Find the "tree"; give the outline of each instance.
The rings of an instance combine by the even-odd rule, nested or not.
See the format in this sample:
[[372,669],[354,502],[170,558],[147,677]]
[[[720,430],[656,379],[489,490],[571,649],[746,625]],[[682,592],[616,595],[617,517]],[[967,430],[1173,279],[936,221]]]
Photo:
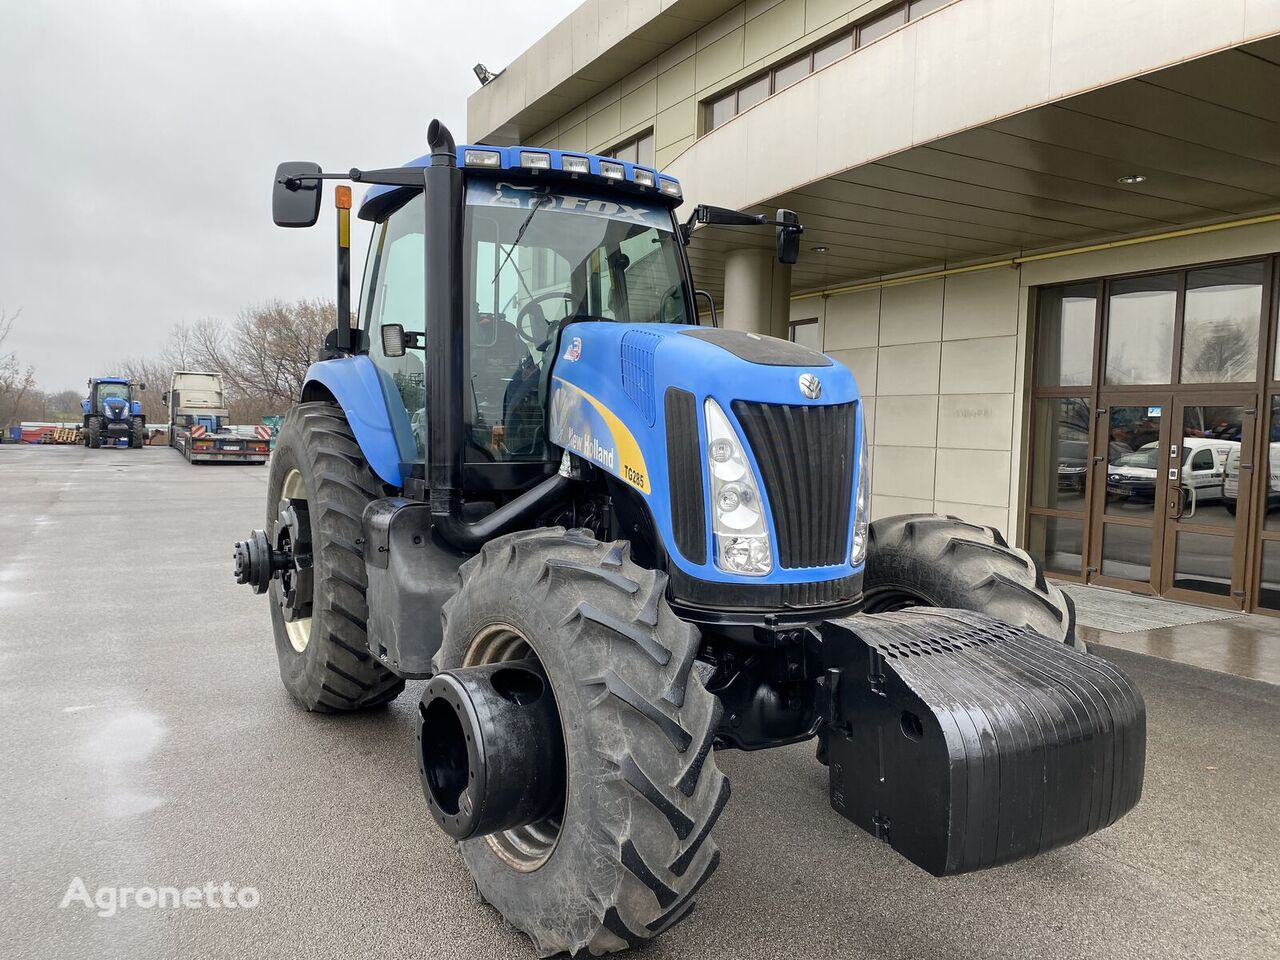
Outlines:
[[4,353],[3,347],[21,313],[21,308],[11,315],[0,306],[0,429],[21,421],[27,412],[27,405],[35,391],[34,369],[29,366],[24,368],[14,352]]
[[211,318],[202,320],[178,334],[197,368],[221,373],[232,403],[238,408],[234,419],[249,420],[287,409],[300,395],[307,369],[318,357],[326,334],[336,326],[336,308],[332,300],[314,299],[290,303],[275,300],[245,309],[229,326]]

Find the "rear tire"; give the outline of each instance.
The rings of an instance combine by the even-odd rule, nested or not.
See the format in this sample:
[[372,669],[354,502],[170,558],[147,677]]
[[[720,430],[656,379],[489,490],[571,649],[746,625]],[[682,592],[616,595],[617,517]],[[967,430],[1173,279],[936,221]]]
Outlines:
[[601,543],[585,531],[551,527],[494,539],[461,568],[461,590],[445,604],[445,639],[434,663],[437,670],[537,656],[551,684],[564,730],[567,778],[566,801],[561,816],[531,827],[461,842],[459,848],[481,896],[531,939],[540,957],[585,949],[596,955],[638,946],[675,925],[692,911],[694,894],[719,863],[719,851],[708,835],[728,800],[729,786],[710,751],[722,708],[692,667],[701,637],[695,627],[676,617],[665,601],[666,575],[634,564],[625,542]]
[[871,522],[864,585],[864,611],[871,614],[917,606],[960,608],[984,614],[1014,625],[1027,626],[1047,637],[1084,650],[1084,644],[1075,637],[1075,610],[1069,597],[1045,579],[1041,568],[1026,552],[1009,546],[998,530],[952,517],[928,514],[914,514],[886,518]]
[[367,650],[366,571],[360,542],[364,506],[388,492],[365,460],[340,407],[324,402],[298,404],[286,415],[268,480],[267,532],[274,538],[282,497],[306,499],[313,555],[311,614],[308,624],[286,622],[280,577],[273,579],[270,590],[272,623],[282,679],[292,697],[309,711],[345,712],[381,705],[394,699],[404,687],[404,680],[384,668]]

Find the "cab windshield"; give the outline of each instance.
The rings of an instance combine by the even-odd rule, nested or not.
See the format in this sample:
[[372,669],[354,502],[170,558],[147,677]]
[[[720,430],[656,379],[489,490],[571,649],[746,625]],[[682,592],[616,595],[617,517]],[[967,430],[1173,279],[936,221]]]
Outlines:
[[465,289],[468,295],[466,322],[473,406],[468,460],[541,460],[547,458],[543,415],[552,351],[560,327],[569,322],[689,323],[690,301],[670,211],[637,198],[608,196],[563,185],[532,186],[477,179],[468,185],[465,221]]
[[100,383],[97,385],[98,391],[98,400],[101,402],[107,399],[119,399],[129,401],[129,388],[127,384],[113,383]]

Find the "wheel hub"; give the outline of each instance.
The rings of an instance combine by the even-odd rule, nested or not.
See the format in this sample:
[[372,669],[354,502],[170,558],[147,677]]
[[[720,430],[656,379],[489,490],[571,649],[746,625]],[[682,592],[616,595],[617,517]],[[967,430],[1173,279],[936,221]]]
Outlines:
[[310,517],[306,501],[298,499],[282,500],[276,527],[274,554],[283,559],[279,572],[281,587],[280,605],[286,620],[291,622],[311,617],[312,610],[313,586],[313,562]]
[[557,845],[563,819],[567,780],[564,740],[555,696],[541,664],[520,632],[504,623],[483,628],[471,642],[462,667],[437,674],[428,685],[419,708],[418,755],[422,784],[433,820],[454,839],[484,838],[495,854],[519,872],[532,872],[545,864]]

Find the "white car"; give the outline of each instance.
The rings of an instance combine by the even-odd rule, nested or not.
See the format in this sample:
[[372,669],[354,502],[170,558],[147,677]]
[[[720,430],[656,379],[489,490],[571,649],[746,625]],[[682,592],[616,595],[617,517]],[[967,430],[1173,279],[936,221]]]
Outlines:
[[[1187,492],[1187,509],[1191,510],[1196,505],[1223,499],[1227,463],[1234,450],[1238,454],[1240,445],[1238,441],[1209,438],[1183,438],[1180,483]],[[1107,468],[1107,493],[1109,497],[1139,501],[1154,500],[1157,483],[1157,467],[1159,460],[1158,442],[1153,441],[1112,461]]]

